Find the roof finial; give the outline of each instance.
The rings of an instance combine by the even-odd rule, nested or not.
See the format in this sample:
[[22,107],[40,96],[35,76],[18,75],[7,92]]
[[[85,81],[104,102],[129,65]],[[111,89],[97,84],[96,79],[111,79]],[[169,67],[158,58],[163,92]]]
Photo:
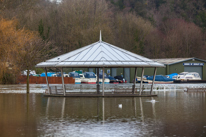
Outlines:
[[99,39],[100,43],[102,41],[101,30],[100,31],[100,41]]

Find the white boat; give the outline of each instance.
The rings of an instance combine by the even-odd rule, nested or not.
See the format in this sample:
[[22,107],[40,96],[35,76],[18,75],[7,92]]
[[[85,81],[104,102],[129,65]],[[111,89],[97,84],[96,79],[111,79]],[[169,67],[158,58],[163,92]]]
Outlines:
[[51,77],[57,77],[57,74],[52,74]]
[[[104,85],[105,84],[109,84],[110,82],[111,81],[107,78],[104,79]],[[103,80],[101,77],[99,80],[99,84],[102,84],[102,80]]]
[[194,72],[188,72],[183,76],[178,77],[178,80],[184,80],[182,81],[191,80],[201,80],[201,78],[199,74],[200,73]]
[[80,75],[78,73],[74,72],[70,72],[68,75],[69,77],[73,77],[75,80],[75,84],[81,84],[81,82]]
[[[143,83],[147,83],[151,80],[147,80],[147,79],[144,75],[142,81],[143,79]],[[136,77],[136,83],[140,83],[141,81],[141,77]]]
[[194,72],[183,72],[178,75],[176,80],[180,80],[184,81],[189,80],[201,80],[201,78],[199,74],[200,73]]
[[80,74],[81,83],[86,84],[96,84],[96,77],[94,73],[92,72],[85,72],[84,74]]
[[69,77],[69,75],[67,74],[63,74],[64,77]]
[[[110,79],[106,77],[108,77],[105,72],[104,77],[104,84],[109,84],[110,83]],[[102,77],[103,77],[101,72],[100,74],[99,72],[99,84],[102,84],[103,80]]]
[[185,75],[189,72],[181,72],[181,74],[180,72],[176,78],[174,77],[176,80],[184,80],[185,79]]

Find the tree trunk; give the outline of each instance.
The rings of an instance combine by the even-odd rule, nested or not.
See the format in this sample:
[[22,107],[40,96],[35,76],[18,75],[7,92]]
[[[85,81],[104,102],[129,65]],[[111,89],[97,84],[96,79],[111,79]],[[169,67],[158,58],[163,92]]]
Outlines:
[[29,69],[27,69],[27,93],[29,93],[29,73],[30,73]]

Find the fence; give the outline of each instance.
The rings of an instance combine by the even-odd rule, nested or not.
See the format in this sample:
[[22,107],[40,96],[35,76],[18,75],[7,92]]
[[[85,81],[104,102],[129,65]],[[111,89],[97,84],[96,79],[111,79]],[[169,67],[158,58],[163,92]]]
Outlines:
[[[30,76],[29,79],[29,83],[32,84],[46,84],[46,77],[40,77]],[[62,78],[60,77],[48,77],[48,80],[49,84],[62,84]],[[17,80],[17,83],[22,84],[26,84],[27,82],[27,77],[25,76],[19,76]],[[64,83],[67,84],[75,84],[75,79],[74,79],[71,77],[64,77]]]

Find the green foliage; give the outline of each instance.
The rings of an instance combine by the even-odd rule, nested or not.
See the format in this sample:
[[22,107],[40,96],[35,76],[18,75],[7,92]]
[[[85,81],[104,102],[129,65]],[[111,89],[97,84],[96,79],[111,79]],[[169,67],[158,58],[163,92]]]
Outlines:
[[124,4],[124,0],[118,0],[117,5],[118,3],[118,5],[121,10],[125,8]]
[[13,74],[9,73],[4,73],[4,74],[1,80],[1,84],[11,84],[15,83],[15,76]]
[[154,17],[153,19],[153,15],[152,17],[148,17],[148,19],[151,23],[151,24],[155,26],[156,23]]
[[206,28],[206,12],[202,12],[204,11],[200,12],[197,16],[197,21],[195,22],[203,28]]
[[44,40],[48,39],[50,30],[50,27],[48,27],[48,29],[46,33],[46,35],[45,37],[44,30],[44,25],[42,19],[41,19],[38,26],[39,29],[38,30],[39,34],[43,40]]
[[115,0],[111,0],[110,2],[115,5],[118,6],[119,9],[122,10],[125,8],[124,1],[125,0],[119,0],[116,2],[113,1]]
[[161,5],[166,3],[166,0],[155,0],[155,3],[157,10]]
[[44,72],[44,69],[40,68],[35,68],[36,74],[40,74]]

